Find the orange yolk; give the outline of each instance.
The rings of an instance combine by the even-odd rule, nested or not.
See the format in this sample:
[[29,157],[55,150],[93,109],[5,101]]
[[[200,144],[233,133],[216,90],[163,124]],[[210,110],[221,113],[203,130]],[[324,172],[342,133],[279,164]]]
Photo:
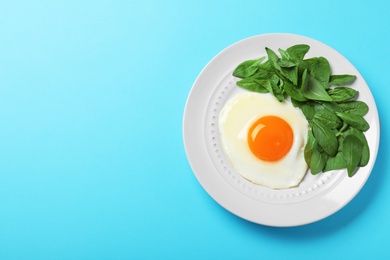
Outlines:
[[281,159],[288,153],[292,146],[293,142],[293,132],[290,126],[286,121],[279,117],[275,116],[266,116],[257,120],[251,127],[248,132],[248,141],[249,147],[252,153],[258,158],[264,161],[273,162],[277,161]]

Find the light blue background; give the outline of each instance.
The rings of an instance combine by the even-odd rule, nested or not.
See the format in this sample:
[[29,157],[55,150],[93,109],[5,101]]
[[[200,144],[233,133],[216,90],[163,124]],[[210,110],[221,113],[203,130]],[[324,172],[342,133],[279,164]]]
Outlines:
[[[361,259],[390,257],[390,199],[389,138],[389,109],[390,5],[388,1],[246,1],[70,1],[14,1],[0,1],[0,259],[305,259]],[[335,215],[314,224],[293,228],[271,228],[247,222],[226,211],[213,201],[196,180],[187,161],[182,140],[182,117],[186,99],[194,80],[209,60],[226,47],[246,37],[273,32],[283,32],[299,34],[319,40],[339,51],[355,65],[369,85],[376,100],[381,120],[382,136],[377,162],[367,184],[353,201]]]

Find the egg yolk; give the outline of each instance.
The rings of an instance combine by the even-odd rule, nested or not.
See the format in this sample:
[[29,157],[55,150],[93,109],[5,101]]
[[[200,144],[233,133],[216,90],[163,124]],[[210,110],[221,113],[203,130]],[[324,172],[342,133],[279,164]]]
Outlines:
[[264,161],[273,162],[277,161],[281,159],[288,153],[292,146],[293,142],[293,132],[290,126],[286,121],[279,117],[275,116],[265,116],[258,119],[250,128],[248,132],[248,141],[249,147],[252,153],[258,158]]

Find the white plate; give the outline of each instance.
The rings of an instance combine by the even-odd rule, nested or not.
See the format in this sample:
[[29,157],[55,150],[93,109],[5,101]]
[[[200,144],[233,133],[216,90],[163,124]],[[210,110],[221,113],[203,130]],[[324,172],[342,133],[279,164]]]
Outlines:
[[[252,37],[234,44],[224,50],[211,60],[197,78],[188,97],[183,118],[183,135],[185,148],[189,162],[199,182],[212,198],[229,211],[246,220],[265,225],[274,226],[296,226],[311,223],[322,219],[336,212],[348,203],[362,188],[370,174],[376,158],[379,144],[380,128],[378,114],[375,102],[367,84],[359,72],[348,60],[335,50],[320,42],[306,37],[290,34],[267,34]],[[370,109],[365,118],[370,125],[370,129],[365,133],[369,144],[371,155],[368,165],[359,169],[355,176],[349,178],[345,170],[332,171],[314,176],[308,173],[299,187],[283,190],[274,190],[256,185],[244,179],[232,168],[221,147],[218,132],[218,115],[225,102],[233,95],[240,91],[244,91],[235,85],[237,79],[231,75],[236,66],[244,60],[266,56],[265,46],[275,50],[279,48],[284,49],[296,44],[308,44],[311,48],[305,58],[323,56],[329,60],[332,70],[332,74],[352,74],[358,76],[352,87],[359,91],[359,99],[367,103]]]

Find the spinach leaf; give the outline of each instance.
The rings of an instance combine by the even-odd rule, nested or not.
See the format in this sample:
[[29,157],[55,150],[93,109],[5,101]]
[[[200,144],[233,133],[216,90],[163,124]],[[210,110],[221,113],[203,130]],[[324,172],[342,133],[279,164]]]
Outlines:
[[299,107],[302,112],[308,121],[309,121],[312,119],[313,119],[315,113],[314,106],[315,106],[314,102],[310,101],[304,102],[300,102],[294,99],[292,99],[292,102],[295,107]]
[[282,60],[284,60],[289,61],[290,59],[290,55],[286,52],[288,51],[279,48],[278,50],[281,56]]
[[347,165],[344,159],[344,156],[341,150],[333,157],[329,157],[323,170],[325,172],[333,170],[342,169],[347,167]]
[[347,136],[344,140],[342,149],[343,151],[343,158],[347,164],[348,176],[351,177],[355,174],[356,171],[355,171],[359,164],[362,156],[361,151],[362,147],[363,149],[363,145],[361,142],[359,138],[352,134]]
[[359,162],[359,166],[362,167],[366,166],[368,164],[370,156],[370,151],[368,143],[366,138],[364,134],[362,132],[362,136],[359,138],[363,144],[361,161]]
[[331,75],[330,78],[329,82],[329,86],[335,85],[336,86],[343,86],[351,84],[355,81],[356,77],[355,75],[350,75],[344,74],[346,75]]
[[280,67],[285,68],[289,68],[296,67],[297,65],[297,64],[288,60],[280,59],[282,60],[278,60],[277,62]]
[[294,57],[297,59],[302,60],[308,51],[309,51],[310,47],[310,46],[303,44],[298,44],[293,46],[292,46],[286,49],[286,51],[290,57]]
[[281,74],[289,80],[295,85],[299,84],[298,83],[298,68],[296,67],[281,67],[280,72],[281,70]]
[[320,104],[328,110],[334,113],[335,112],[342,112],[342,109],[338,103],[334,102],[323,102]]
[[[343,124],[341,128],[339,129],[338,134],[338,135],[342,133],[347,130],[350,126],[344,121],[343,120]],[[338,144],[341,145],[341,143]]]
[[272,77],[273,73],[268,70],[260,68],[259,68],[256,73],[251,76],[250,77],[250,78],[259,79],[270,79]]
[[268,48],[265,48],[268,56],[268,60],[269,60],[271,66],[276,70],[280,72],[281,68],[278,63],[279,58],[274,51]]
[[352,127],[350,127],[343,135],[343,136],[354,135],[360,140],[363,146],[362,150],[361,151],[362,156],[360,162],[359,161],[359,166],[363,167],[367,165],[369,161],[370,156],[370,152],[367,140],[363,132],[360,131]]
[[312,153],[312,154],[310,162],[310,170],[312,175],[315,175],[321,172],[325,166],[328,156],[326,153],[321,153],[318,149],[314,149]]
[[259,68],[260,63],[266,58],[264,57],[261,58],[256,60],[249,60],[245,61],[238,65],[234,71],[233,72],[233,76],[240,78],[243,78],[251,76],[256,72]]
[[303,102],[303,101],[307,101],[307,97],[306,99],[301,93],[298,87],[297,87],[291,83],[287,81],[284,84],[284,89],[287,94],[292,98],[295,100]]
[[330,97],[336,102],[343,102],[356,98],[359,92],[351,88],[345,87],[336,87],[338,88],[330,89],[327,91]]
[[312,100],[325,101],[332,101],[332,98],[331,98],[323,87],[321,83],[310,75],[307,70],[304,70],[302,77],[302,82],[301,91],[302,95],[308,99]]
[[283,83],[283,81],[278,79],[279,80],[270,81],[273,93],[273,94],[279,101],[283,101],[284,100],[286,96],[284,90],[281,85],[278,84],[281,82]]
[[321,84],[324,89],[328,88],[329,79],[331,74],[330,65],[328,61],[328,60],[323,57],[318,57],[320,58],[315,59],[315,61],[308,69],[308,71],[313,78]]
[[332,131],[332,129],[325,125],[317,119],[313,118],[311,122],[312,129],[314,136],[318,142],[318,143],[324,150],[327,154],[331,156],[335,156],[338,150],[339,144],[334,131]]
[[309,130],[308,134],[307,141],[306,145],[304,149],[304,157],[307,164],[308,165],[310,165],[310,163],[312,155],[314,149],[316,149],[317,145],[317,141],[314,136],[311,130]]
[[258,83],[270,93],[274,95],[274,94],[271,82],[273,80],[257,80]]
[[266,62],[260,63],[259,68],[262,69],[270,71],[272,71],[272,69],[273,69],[269,60],[264,61]]
[[317,61],[318,57],[313,57],[308,59],[302,60],[302,63],[301,61],[300,65],[303,70],[305,69],[308,69],[314,66],[314,65]]
[[239,86],[245,89],[256,92],[261,93],[266,93],[270,92],[261,84],[261,81],[251,78],[245,78],[235,83]]
[[333,129],[337,129],[342,126],[342,121],[335,113],[331,112],[325,108],[321,105],[316,105],[315,107],[315,111],[314,118],[318,121],[330,128]]
[[364,120],[363,116],[349,113],[340,112],[336,112],[336,115],[342,119],[345,122],[351,126],[361,131],[366,131],[369,129],[369,125],[365,119]]
[[369,108],[367,104],[361,101],[350,101],[352,102],[340,103],[339,105],[341,108],[343,112],[364,116],[369,110]]

